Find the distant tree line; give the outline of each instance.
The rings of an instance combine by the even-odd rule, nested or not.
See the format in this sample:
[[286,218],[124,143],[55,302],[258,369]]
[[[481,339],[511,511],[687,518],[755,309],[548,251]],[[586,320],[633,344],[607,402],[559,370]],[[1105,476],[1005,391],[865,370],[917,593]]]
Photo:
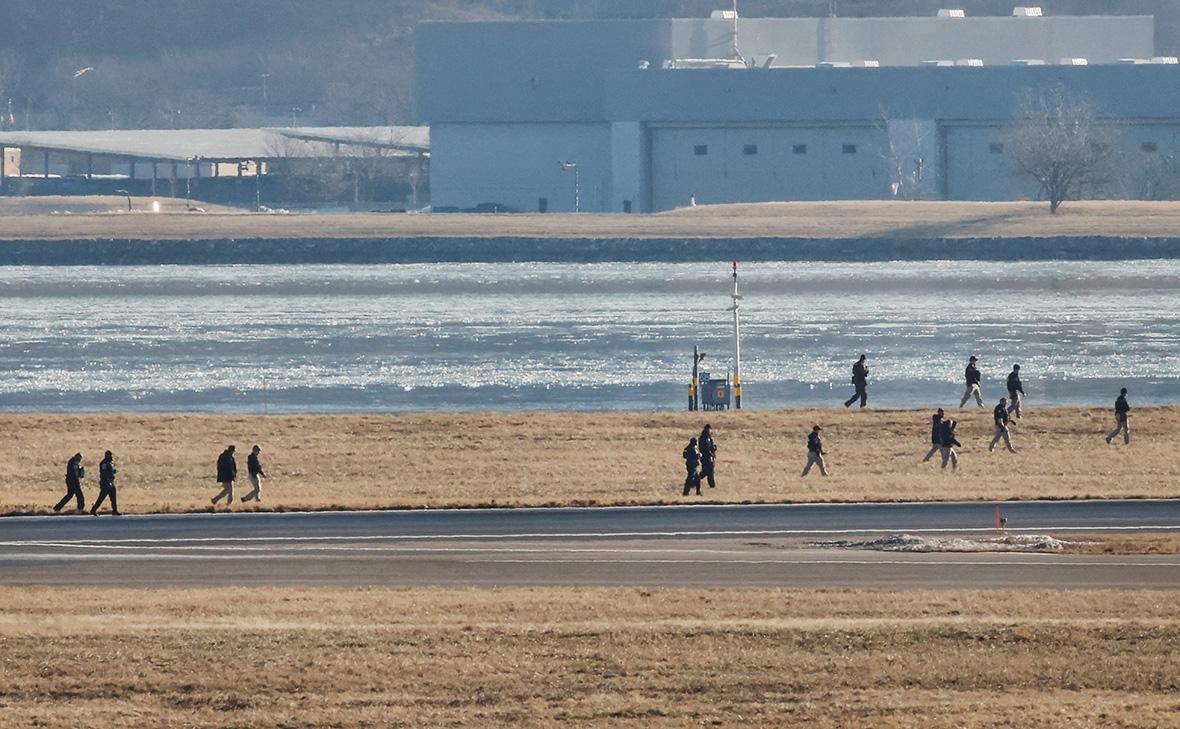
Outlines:
[[[64,0],[2,0],[0,10],[0,128],[63,129],[222,127],[297,124],[377,125],[411,123],[415,120],[413,27],[422,19],[700,17],[730,4],[730,0],[352,0],[333,2],[322,0],[104,0],[100,2],[68,2]],[[808,16],[931,15],[948,0],[741,0],[740,9],[747,16]],[[1054,13],[1143,13],[1157,16],[1157,47],[1164,53],[1180,49],[1180,4],[1172,0],[1054,0],[1047,10]],[[958,0],[950,4],[974,15],[1008,14],[1016,0]]]

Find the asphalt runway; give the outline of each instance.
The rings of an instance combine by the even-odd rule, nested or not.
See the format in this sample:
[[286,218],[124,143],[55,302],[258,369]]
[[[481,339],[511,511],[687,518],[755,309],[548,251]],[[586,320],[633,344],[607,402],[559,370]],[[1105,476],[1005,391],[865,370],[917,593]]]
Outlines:
[[[725,506],[233,514],[23,517],[0,519],[0,584],[94,585],[143,587],[221,585],[476,585],[821,586],[902,588],[1180,588],[1180,555],[1079,555],[1015,552],[893,552],[819,546],[825,542],[868,539],[898,534],[979,539],[998,536],[994,503],[963,503]],[[1080,535],[1180,532],[1180,500],[1014,502],[1002,504],[1008,534],[1035,534],[1070,540]]]

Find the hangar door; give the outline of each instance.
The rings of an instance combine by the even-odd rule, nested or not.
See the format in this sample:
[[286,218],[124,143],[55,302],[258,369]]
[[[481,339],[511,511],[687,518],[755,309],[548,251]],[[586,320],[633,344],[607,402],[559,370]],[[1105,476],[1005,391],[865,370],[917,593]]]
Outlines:
[[851,199],[882,199],[891,197],[887,134],[873,124],[858,125],[802,126],[660,126],[651,128],[651,179],[653,208],[659,211],[688,205],[693,195],[699,204],[790,200]]

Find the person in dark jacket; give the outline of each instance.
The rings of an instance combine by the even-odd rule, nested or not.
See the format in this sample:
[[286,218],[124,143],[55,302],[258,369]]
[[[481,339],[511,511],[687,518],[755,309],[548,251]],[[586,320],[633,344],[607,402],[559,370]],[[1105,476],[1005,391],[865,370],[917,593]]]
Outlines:
[[963,396],[960,404],[960,408],[964,407],[970,398],[974,396],[978,407],[984,407],[984,402],[981,393],[980,385],[981,379],[981,374],[976,364],[977,357],[971,356],[965,371],[966,390]]
[[706,479],[710,488],[715,488],[715,464],[717,447],[711,435],[711,424],[706,424],[703,428],[698,441],[698,447],[701,463],[701,477]]
[[1022,403],[1024,395],[1024,391],[1020,377],[1020,364],[1014,364],[1013,369],[1008,376],[1007,381],[1007,388],[1009,395],[1010,403],[1008,406],[1008,413],[1013,415],[1017,418],[1022,417]]
[[59,512],[72,499],[76,499],[78,511],[84,511],[84,496],[81,486],[81,482],[85,475],[85,470],[82,464],[82,453],[77,453],[68,461],[65,479],[67,490],[65,496],[54,506],[54,511]]
[[859,399],[860,401],[860,408],[864,408],[867,403],[867,380],[869,373],[869,369],[866,363],[867,356],[863,353],[859,359],[852,367],[852,380],[855,390],[854,395],[844,403],[845,408],[849,407]]
[[253,489],[240,499],[244,503],[253,500],[261,502],[261,489],[262,481],[266,476],[260,461],[260,446],[254,444],[252,451],[247,460],[248,478]]
[[227,505],[232,504],[234,483],[236,479],[237,468],[234,456],[235,446],[231,444],[221,453],[217,461],[217,480],[223,489],[211,501],[215,505],[223,496],[227,497]]
[[957,471],[957,455],[954,450],[955,447],[961,447],[961,443],[956,438],[955,430],[957,426],[957,422],[948,418],[942,424],[940,430],[940,441],[942,460],[941,468],[945,470],[949,460],[952,465],[952,470]]
[[997,406],[994,408],[993,413],[995,428],[995,434],[988,448],[989,452],[992,452],[999,441],[1003,439],[1009,452],[1016,453],[1012,445],[1009,432],[1009,409],[1007,399],[1001,398]]
[[696,438],[691,438],[688,444],[683,451],[682,455],[685,461],[687,473],[684,486],[683,495],[687,496],[694,487],[696,491],[696,495],[701,495],[701,479],[698,470],[700,463],[700,455]]
[[90,513],[95,516],[104,500],[109,498],[112,515],[117,516],[122,514],[118,511],[115,481],[117,470],[114,465],[112,452],[108,450],[99,465],[99,481],[100,491],[98,499],[92,507]]
[[818,465],[821,473],[825,477],[829,475],[826,468],[826,464],[823,457],[825,453],[822,442],[821,433],[822,429],[820,425],[815,425],[807,439],[808,455],[807,462],[800,476],[805,478],[809,473],[813,465]]
[[931,436],[931,447],[929,451],[923,459],[923,462],[927,462],[942,448],[942,425],[944,421],[944,410],[940,407],[932,417]]
[[1115,437],[1121,432],[1124,438],[1124,443],[1129,445],[1130,437],[1128,415],[1131,408],[1127,401],[1126,397],[1128,392],[1126,388],[1121,388],[1120,394],[1115,403],[1116,428],[1106,437],[1106,443],[1110,444]]

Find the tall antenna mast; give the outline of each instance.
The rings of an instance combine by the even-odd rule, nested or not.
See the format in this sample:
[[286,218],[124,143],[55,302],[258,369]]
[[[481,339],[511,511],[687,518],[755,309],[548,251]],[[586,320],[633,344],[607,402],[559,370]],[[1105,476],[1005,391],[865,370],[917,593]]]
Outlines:
[[742,55],[739,49],[738,12],[738,0],[733,0],[732,19],[733,26],[732,35],[732,48],[731,50],[732,58],[740,61],[746,64],[746,60]]
[[743,297],[738,292],[738,283],[737,260],[732,262],[733,272],[733,292],[732,297],[733,303],[730,309],[733,313],[734,343],[734,375],[733,388],[735,399],[735,409],[741,409],[742,388],[741,383],[741,360],[740,337],[740,321],[739,316],[740,302]]

